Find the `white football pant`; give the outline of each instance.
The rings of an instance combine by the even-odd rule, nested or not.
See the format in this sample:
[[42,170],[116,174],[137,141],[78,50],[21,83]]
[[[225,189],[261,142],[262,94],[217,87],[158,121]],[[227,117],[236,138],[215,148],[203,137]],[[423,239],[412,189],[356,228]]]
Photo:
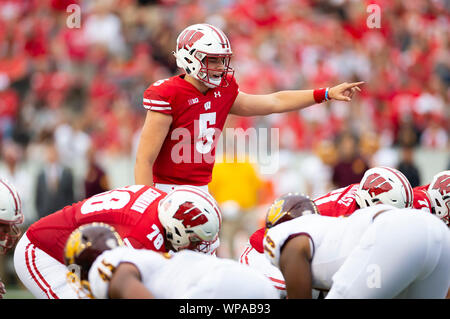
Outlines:
[[189,289],[182,298],[191,299],[279,299],[279,295],[268,279],[263,275],[246,266],[234,262],[224,263],[224,264],[216,268],[215,271],[208,272],[197,284]]
[[256,271],[266,276],[272,283],[272,284],[279,294],[279,298],[286,298],[286,289],[284,277],[279,269],[271,264],[270,260],[263,254],[265,253],[260,253],[248,243],[247,244],[244,250],[239,259],[239,263],[249,266]]
[[66,275],[68,271],[66,266],[46,253],[30,242],[25,232],[16,246],[14,253],[14,264],[15,270],[20,280],[31,293],[38,299],[77,299],[78,297],[74,289],[70,286],[66,280]]
[[376,217],[373,223],[367,230],[359,243],[333,277],[333,284],[326,298],[356,298],[360,299],[377,298],[445,298],[450,285],[450,231],[447,226],[434,215],[407,211],[396,211],[385,212]]

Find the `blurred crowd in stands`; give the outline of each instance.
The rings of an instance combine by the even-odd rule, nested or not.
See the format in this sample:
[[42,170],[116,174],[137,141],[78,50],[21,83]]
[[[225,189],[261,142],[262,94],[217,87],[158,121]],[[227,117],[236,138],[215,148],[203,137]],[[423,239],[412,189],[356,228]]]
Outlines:
[[[211,190],[231,218],[240,210],[252,209],[259,203],[270,200],[274,193],[282,193],[287,184],[292,188],[292,170],[303,170],[315,182],[304,186],[310,195],[318,195],[334,187],[344,186],[359,180],[366,169],[376,165],[401,166],[412,183],[420,183],[412,153],[416,147],[442,151],[449,150],[450,60],[450,3],[444,0],[376,0],[179,0],[0,0],[0,113],[1,173],[15,184],[27,204],[35,206],[36,214],[26,219],[29,223],[81,198],[109,189],[108,177],[98,159],[133,154],[146,111],[142,106],[142,93],[152,83],[179,73],[172,55],[178,33],[188,25],[206,22],[220,27],[230,38],[233,51],[232,65],[241,90],[247,93],[266,93],[286,89],[309,89],[330,86],[346,81],[366,81],[351,104],[330,101],[298,112],[251,118],[230,116],[226,127],[247,128],[279,128],[282,154],[279,173],[270,180],[270,187],[246,166],[217,165]],[[380,27],[370,28],[367,21],[372,12],[367,7],[375,3],[380,10]],[[311,152],[312,157],[294,167],[290,158],[299,151]],[[35,175],[19,168],[22,161],[39,165]],[[81,8],[80,25],[75,27],[77,8]],[[394,146],[401,149],[400,156],[394,156],[390,151]],[[234,198],[249,193],[257,195],[241,199]],[[236,187],[236,178],[248,180]],[[76,180],[79,172],[84,172],[81,181]]]

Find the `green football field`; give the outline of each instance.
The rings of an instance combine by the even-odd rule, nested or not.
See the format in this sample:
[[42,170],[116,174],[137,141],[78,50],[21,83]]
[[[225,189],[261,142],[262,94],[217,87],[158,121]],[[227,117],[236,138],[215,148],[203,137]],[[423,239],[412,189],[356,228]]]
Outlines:
[[22,288],[13,287],[9,288],[7,286],[7,291],[3,298],[6,299],[35,299],[33,295],[29,292],[26,290]]

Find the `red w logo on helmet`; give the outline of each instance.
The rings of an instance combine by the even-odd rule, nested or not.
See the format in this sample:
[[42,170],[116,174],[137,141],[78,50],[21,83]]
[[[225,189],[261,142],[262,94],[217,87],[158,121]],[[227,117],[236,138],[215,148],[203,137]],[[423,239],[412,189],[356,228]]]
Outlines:
[[179,206],[179,208],[176,212],[173,217],[181,221],[184,226],[188,228],[193,227],[207,223],[208,221],[207,217],[196,207],[194,206],[192,202],[186,202]]
[[450,193],[450,175],[445,175],[441,176],[437,179],[432,188],[438,190],[440,194],[444,195],[445,194]]
[[389,182],[387,182],[385,178],[381,176],[377,173],[375,173],[368,176],[362,188],[363,190],[367,190],[372,196],[380,195],[379,194],[390,191],[390,190],[394,188],[391,186]]
[[181,34],[179,39],[178,48],[178,49],[185,48],[190,48],[197,41],[205,35],[202,32],[194,30],[187,30]]

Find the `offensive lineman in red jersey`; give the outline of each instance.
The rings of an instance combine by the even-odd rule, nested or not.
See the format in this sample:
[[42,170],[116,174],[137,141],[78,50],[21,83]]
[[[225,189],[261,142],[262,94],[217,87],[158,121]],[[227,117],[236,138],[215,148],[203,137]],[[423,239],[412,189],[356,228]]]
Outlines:
[[189,249],[214,254],[214,249],[210,245],[217,239],[221,224],[221,214],[215,200],[207,193],[193,187],[180,187],[168,194],[153,187],[141,185],[132,185],[96,195],[67,207],[43,218],[31,225],[17,245],[14,255],[14,264],[18,277],[36,298],[78,298],[66,280],[67,269],[64,263],[64,248],[68,237],[78,226],[94,222],[107,223],[115,228],[126,245],[138,249],[143,248],[161,252]]
[[[346,187],[334,190],[324,195],[314,199],[319,214],[324,216],[337,217],[349,216],[358,209],[379,204],[388,204],[400,208],[411,208],[413,203],[413,190],[407,178],[399,171],[393,168],[385,167],[375,167],[366,171],[360,183],[356,184],[352,184]],[[282,298],[286,295],[285,286],[283,277],[280,271],[276,267],[272,266],[264,256],[263,241],[265,232],[265,228],[261,228],[251,235],[247,244],[239,259],[240,262],[248,265],[264,273],[273,283],[275,288],[277,288]]]
[[450,227],[450,171],[448,170],[437,173],[432,179],[431,184],[416,187],[413,189],[414,193],[414,200],[413,207],[416,209],[420,209],[433,214],[440,218],[446,225]]
[[314,90],[291,90],[262,95],[247,94],[240,91],[234,77],[234,72],[230,65],[232,50],[227,36],[218,28],[208,24],[195,24],[182,31],[177,39],[177,45],[174,54],[178,66],[187,73],[158,81],[151,85],[144,93],[143,105],[148,110],[141,134],[136,156],[135,175],[135,184],[152,185],[167,192],[178,185],[191,185],[199,187],[207,191],[207,185],[211,180],[215,157],[215,147],[226,119],[229,113],[244,116],[252,116],[293,111],[331,99],[343,101],[351,101],[352,96],[363,82],[351,83],[343,83],[334,87]]

